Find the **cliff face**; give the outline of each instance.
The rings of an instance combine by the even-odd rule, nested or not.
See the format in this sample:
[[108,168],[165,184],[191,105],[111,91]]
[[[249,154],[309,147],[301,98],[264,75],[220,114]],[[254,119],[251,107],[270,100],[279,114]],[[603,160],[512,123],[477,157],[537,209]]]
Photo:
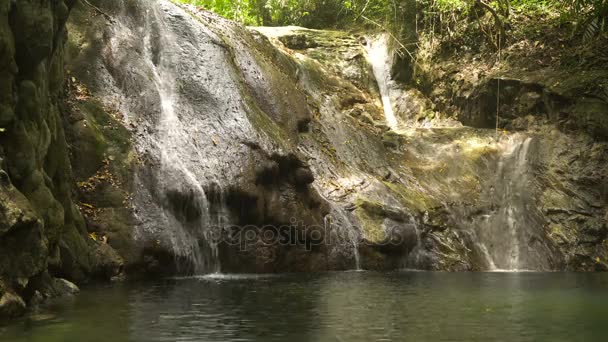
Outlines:
[[[532,80],[507,76],[483,77],[470,81],[457,78],[470,71],[452,59],[435,61],[438,67],[421,71],[433,91],[407,89],[393,80],[386,36],[357,36],[343,32],[310,30],[294,27],[249,29],[190,6],[180,7],[166,0],[89,1],[97,7],[81,4],[71,12],[68,37],[64,26],[75,1],[2,1],[0,24],[0,288],[2,315],[17,315],[28,304],[57,292],[55,276],[82,283],[91,278],[109,279],[120,274],[124,263],[130,273],[281,272],[355,269],[510,270],[606,270],[607,205],[605,100],[582,98]],[[491,130],[498,77],[502,81],[503,126],[517,133]]]
[[65,24],[75,1],[49,0],[24,0],[16,1],[2,0],[0,4],[0,256],[0,295],[2,299],[2,314],[11,315],[19,311],[22,302],[17,295],[21,295],[26,302],[38,295],[47,296],[50,292],[41,290],[50,284],[51,275],[80,282],[97,275],[103,260],[98,255],[117,256],[89,238],[83,217],[74,202],[72,194],[74,184],[64,129],[64,45],[67,35]]
[[[533,207],[537,207],[537,225],[541,226],[550,242],[559,252],[558,269],[595,271],[608,269],[608,77],[605,53],[607,41],[601,38],[585,44],[570,40],[570,30],[557,28],[538,33],[534,38],[522,33],[530,23],[524,21],[515,25],[502,54],[503,62],[497,62],[497,52],[484,50],[478,42],[464,40],[458,49],[447,37],[444,41],[433,40],[430,35],[422,35],[420,42],[418,81],[419,87],[434,105],[415,112],[423,114],[410,115],[404,112],[404,118],[417,122],[437,121],[438,113],[447,113],[453,118],[469,126],[490,129],[499,126],[502,136],[511,132],[521,132],[534,139],[531,163],[534,182],[526,190],[535,193]],[[525,245],[534,246],[537,240],[532,238]]]
[[[128,261],[139,272],[272,272],[362,268],[371,269],[413,268],[434,270],[603,269],[607,252],[604,242],[606,197],[604,143],[584,127],[565,132],[552,115],[543,120],[529,120],[528,109],[556,107],[554,102],[539,102],[544,94],[504,80],[502,103],[520,114],[508,118],[513,130],[498,132],[479,122],[489,119],[493,95],[483,95],[493,87],[480,85],[469,93],[453,84],[448,87],[460,95],[441,97],[447,87],[436,81],[430,94],[406,88],[391,79],[392,73],[386,37],[362,37],[342,32],[310,30],[295,27],[248,29],[196,8],[160,1],[94,1],[106,14],[82,6],[71,20],[70,65],[75,80],[82,83],[103,107],[113,107],[132,133],[137,162],[122,183],[129,184],[134,215],[116,211],[117,203],[93,203],[101,215],[89,218],[114,247],[133,252]],[[572,145],[589,147],[588,159],[567,162],[586,176],[578,180],[567,175],[562,157],[575,157],[563,147]],[[125,158],[114,154],[113,166]],[[601,185],[592,190],[585,179]],[[469,70],[453,62],[454,69]]]

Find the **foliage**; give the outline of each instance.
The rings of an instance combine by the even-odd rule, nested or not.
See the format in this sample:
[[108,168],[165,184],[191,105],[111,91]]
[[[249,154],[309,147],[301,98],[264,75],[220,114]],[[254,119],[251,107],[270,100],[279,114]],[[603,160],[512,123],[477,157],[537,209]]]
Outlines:
[[185,3],[205,8],[206,9],[212,11],[225,17],[231,19],[247,24],[259,24],[256,19],[258,15],[257,11],[257,6],[258,0],[178,0],[178,2]]
[[[556,25],[572,28],[573,37],[579,37],[585,42],[595,39],[608,31],[608,0],[418,0],[419,5],[418,10],[423,30],[449,37],[462,22],[474,23],[477,28],[495,48],[498,48],[501,42],[506,42],[509,34],[508,28],[521,23],[521,19],[544,18],[552,20]],[[465,34],[472,34],[470,30]]]
[[[260,25],[271,26],[294,25],[316,28],[355,26],[378,26],[391,31],[397,35],[402,35],[404,27],[412,21],[419,22],[424,29],[450,33],[455,24],[464,19],[473,20],[483,12],[491,12],[495,22],[494,27],[483,28],[480,21],[479,26],[489,37],[500,33],[504,34],[504,26],[508,24],[511,12],[530,15],[549,14],[559,15],[563,23],[572,23],[575,33],[581,33],[585,41],[592,39],[607,30],[608,0],[389,0],[175,0],[180,2],[196,5],[247,25]],[[407,16],[409,3],[414,3],[416,10],[415,17]]]
[[395,12],[402,1],[396,0],[175,0],[181,2],[199,6],[217,13],[228,18],[250,25],[266,25],[270,26],[287,25],[298,25],[315,28],[338,27],[347,25],[361,19],[362,14],[383,22],[388,18],[396,18]]
[[594,38],[608,29],[608,0],[564,0],[562,3],[562,18],[566,21],[573,22],[575,26],[575,31],[582,32],[583,41],[588,41]]

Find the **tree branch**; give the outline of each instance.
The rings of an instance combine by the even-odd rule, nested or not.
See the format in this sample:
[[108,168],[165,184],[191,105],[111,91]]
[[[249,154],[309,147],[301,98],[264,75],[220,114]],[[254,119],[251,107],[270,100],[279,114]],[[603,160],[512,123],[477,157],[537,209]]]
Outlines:
[[371,1],[372,0],[367,0],[367,1],[362,10],[361,11],[354,20],[356,21],[359,17],[363,16],[363,15],[366,10],[368,6]]
[[498,14],[490,5],[486,3],[482,0],[476,0],[476,3],[482,7],[490,12],[494,18],[496,23],[496,25],[500,32],[499,41],[499,45],[498,43],[499,49],[501,45],[501,41],[504,40],[504,39],[506,35],[504,26],[503,22]]
[[95,11],[102,15],[111,22],[115,22],[114,18],[102,10],[98,7],[94,5],[87,0],[82,0],[83,4],[84,3]]

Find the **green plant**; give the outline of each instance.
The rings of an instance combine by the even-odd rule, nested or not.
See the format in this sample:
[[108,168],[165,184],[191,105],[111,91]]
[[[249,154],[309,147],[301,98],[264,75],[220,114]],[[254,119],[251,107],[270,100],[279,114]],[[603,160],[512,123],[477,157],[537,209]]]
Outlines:
[[570,18],[574,18],[575,26],[575,34],[577,31],[582,32],[583,42],[588,42],[604,32],[606,33],[608,17],[608,0],[570,0],[565,2],[570,4],[567,8]]

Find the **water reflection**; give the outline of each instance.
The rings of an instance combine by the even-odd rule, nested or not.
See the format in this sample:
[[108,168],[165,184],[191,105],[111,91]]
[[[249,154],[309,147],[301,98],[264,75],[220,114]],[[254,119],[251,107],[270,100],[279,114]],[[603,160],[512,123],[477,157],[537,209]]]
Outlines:
[[268,277],[252,276],[218,276],[182,279],[171,279],[151,284],[137,284],[87,289],[75,300],[59,303],[36,315],[0,328],[0,341],[266,341],[416,341],[433,340],[474,341],[601,340],[608,332],[605,320],[608,314],[608,276],[603,274],[525,273],[433,273],[418,272],[396,273],[347,272],[315,275],[293,275]]

